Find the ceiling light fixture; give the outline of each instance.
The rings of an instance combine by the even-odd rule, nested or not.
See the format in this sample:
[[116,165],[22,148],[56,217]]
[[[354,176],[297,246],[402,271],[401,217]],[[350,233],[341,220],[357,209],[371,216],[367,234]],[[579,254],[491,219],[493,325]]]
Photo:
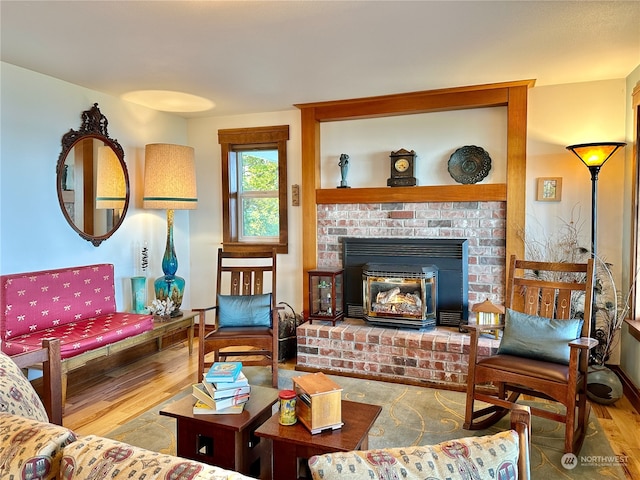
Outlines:
[[160,111],[180,113],[195,112],[200,112],[210,110],[215,107],[215,103],[205,98],[194,95],[176,91],[158,90],[140,90],[126,93],[121,96],[123,100]]

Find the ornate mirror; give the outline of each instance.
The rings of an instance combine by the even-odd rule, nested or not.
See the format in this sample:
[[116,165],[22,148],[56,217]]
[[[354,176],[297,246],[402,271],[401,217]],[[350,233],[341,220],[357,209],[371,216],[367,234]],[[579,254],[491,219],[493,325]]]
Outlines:
[[83,238],[98,246],[115,232],[123,222],[129,203],[129,179],[122,147],[116,140],[109,138],[107,128],[108,120],[100,111],[96,102],[91,109],[83,112],[80,130],[76,131],[72,129],[62,137],[62,149],[57,164],[57,193],[62,212],[71,227]]

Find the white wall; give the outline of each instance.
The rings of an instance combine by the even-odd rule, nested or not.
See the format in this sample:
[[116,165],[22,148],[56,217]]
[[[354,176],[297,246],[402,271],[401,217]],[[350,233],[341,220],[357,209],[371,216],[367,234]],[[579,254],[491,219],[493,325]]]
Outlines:
[[506,138],[507,128],[506,107],[489,108],[407,115],[321,123],[321,188],[333,188],[340,184],[341,176],[338,164],[341,153],[350,155],[347,183],[352,187],[375,187],[386,186],[390,173],[390,152],[403,149],[416,151],[415,174],[418,185],[452,185],[457,183],[448,172],[448,161],[455,150],[466,145],[475,145],[484,148],[491,158],[491,170],[481,183],[504,183],[506,179]]
[[[146,240],[150,242],[151,277],[162,276],[161,263],[166,237],[166,213],[161,210],[142,210],[142,198],[144,163],[144,145],[155,142],[182,143],[187,142],[187,124],[185,119],[137,106],[110,96],[1,62],[1,88],[0,239],[0,273],[12,273],[106,262],[115,264],[117,306],[121,309],[130,309],[129,279],[134,273],[134,243]],[[81,125],[81,114],[96,102],[109,121],[108,134],[122,145],[130,178],[131,200],[127,215],[120,229],[109,239],[97,247],[84,240],[71,229],[60,210],[56,190],[56,165],[61,149],[61,137],[71,129],[78,130]],[[175,243],[180,266],[177,273],[189,280],[189,236],[188,211],[176,212]],[[189,282],[185,302],[188,307]]]
[[[527,232],[529,236],[540,238],[558,231],[563,222],[576,221],[584,239],[583,246],[590,250],[591,222],[591,177],[588,168],[572,153],[565,149],[567,145],[605,141],[625,141],[625,110],[627,96],[624,79],[606,81],[537,87],[530,90],[529,97],[527,160]],[[618,282],[624,267],[622,261],[622,237],[624,196],[625,150],[619,150],[600,170],[597,187],[597,246],[598,256],[613,264],[613,270]],[[560,202],[539,202],[535,200],[538,177],[563,177],[562,198]]]

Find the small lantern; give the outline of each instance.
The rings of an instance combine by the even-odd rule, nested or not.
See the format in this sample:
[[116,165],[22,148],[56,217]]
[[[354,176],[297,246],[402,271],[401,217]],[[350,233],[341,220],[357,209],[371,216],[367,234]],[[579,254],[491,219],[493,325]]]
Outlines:
[[[477,325],[498,325],[502,322],[500,317],[505,313],[505,308],[500,305],[496,305],[487,299],[483,303],[476,304],[472,307],[472,311],[477,313]],[[495,339],[499,338],[499,329],[487,330],[493,332]]]

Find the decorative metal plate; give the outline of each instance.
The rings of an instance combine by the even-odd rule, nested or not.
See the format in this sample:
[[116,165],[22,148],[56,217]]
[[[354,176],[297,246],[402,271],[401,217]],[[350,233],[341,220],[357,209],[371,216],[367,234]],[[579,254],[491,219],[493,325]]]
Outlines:
[[491,159],[488,153],[481,147],[471,145],[469,146],[464,146],[456,150],[451,156],[448,162],[448,170],[451,176],[456,182],[464,184],[473,184],[479,182],[487,176],[491,168]]

